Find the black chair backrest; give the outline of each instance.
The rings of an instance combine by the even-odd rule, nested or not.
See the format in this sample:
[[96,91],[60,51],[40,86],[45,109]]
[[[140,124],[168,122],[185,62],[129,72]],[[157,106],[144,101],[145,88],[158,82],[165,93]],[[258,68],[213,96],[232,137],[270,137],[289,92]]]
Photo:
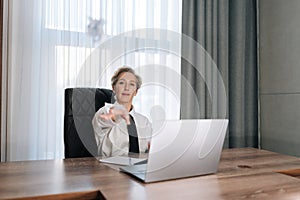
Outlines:
[[65,91],[65,103],[64,126],[64,138],[65,154],[65,158],[88,157],[97,156],[97,147],[93,129],[92,124],[92,120],[96,111],[103,106],[104,106],[105,102],[111,103],[115,100],[112,97],[112,90],[100,88],[66,88]]

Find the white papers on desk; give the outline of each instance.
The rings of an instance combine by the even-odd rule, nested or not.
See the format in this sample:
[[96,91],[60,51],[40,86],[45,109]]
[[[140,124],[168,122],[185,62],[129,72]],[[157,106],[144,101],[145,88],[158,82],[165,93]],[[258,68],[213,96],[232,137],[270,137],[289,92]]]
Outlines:
[[103,158],[105,159],[100,159],[100,162],[111,164],[120,165],[133,165],[135,164],[146,160],[146,158],[134,158],[123,156],[112,156],[114,157]]

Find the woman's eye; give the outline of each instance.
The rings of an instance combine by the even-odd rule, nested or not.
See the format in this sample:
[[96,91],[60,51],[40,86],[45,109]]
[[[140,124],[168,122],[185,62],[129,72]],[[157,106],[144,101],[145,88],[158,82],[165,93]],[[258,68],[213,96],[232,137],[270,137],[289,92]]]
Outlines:
[[122,81],[120,81],[119,84],[124,84],[124,82]]
[[132,83],[129,85],[135,87],[135,83]]

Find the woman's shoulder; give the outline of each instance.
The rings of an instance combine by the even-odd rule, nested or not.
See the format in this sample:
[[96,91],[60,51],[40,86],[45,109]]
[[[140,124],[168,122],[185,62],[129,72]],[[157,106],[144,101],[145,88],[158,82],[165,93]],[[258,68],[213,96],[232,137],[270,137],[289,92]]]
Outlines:
[[148,119],[147,120],[149,119],[144,115],[140,113],[136,112],[133,114],[137,117],[141,118],[142,119],[146,119],[144,120]]
[[133,114],[135,118],[136,118],[140,121],[149,122],[149,119],[144,115],[135,111]]

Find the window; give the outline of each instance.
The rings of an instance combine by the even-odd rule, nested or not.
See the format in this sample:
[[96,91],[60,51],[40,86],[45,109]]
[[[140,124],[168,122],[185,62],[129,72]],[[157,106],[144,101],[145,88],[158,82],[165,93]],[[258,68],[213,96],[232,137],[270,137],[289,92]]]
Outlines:
[[[110,78],[115,70],[122,65],[129,65],[136,69],[143,79],[144,83],[136,98],[135,105],[137,110],[152,119],[154,117],[163,117],[169,119],[179,118],[180,95],[180,56],[168,51],[170,42],[167,31],[180,34],[181,30],[181,0],[48,0],[17,1],[13,0],[8,2],[11,6],[11,50],[9,79],[8,128],[7,160],[50,159],[63,158],[63,134],[64,88],[69,87],[78,87],[82,86],[111,88],[110,83]],[[101,40],[93,40],[87,33],[87,26],[91,19],[103,21],[103,34]],[[150,43],[151,48],[140,48],[146,46]],[[180,51],[180,45],[173,47]],[[19,122],[18,127],[14,126],[14,122]],[[174,43],[181,44],[179,39]],[[168,48],[160,49],[161,45]],[[29,9],[21,9],[25,7]]]

